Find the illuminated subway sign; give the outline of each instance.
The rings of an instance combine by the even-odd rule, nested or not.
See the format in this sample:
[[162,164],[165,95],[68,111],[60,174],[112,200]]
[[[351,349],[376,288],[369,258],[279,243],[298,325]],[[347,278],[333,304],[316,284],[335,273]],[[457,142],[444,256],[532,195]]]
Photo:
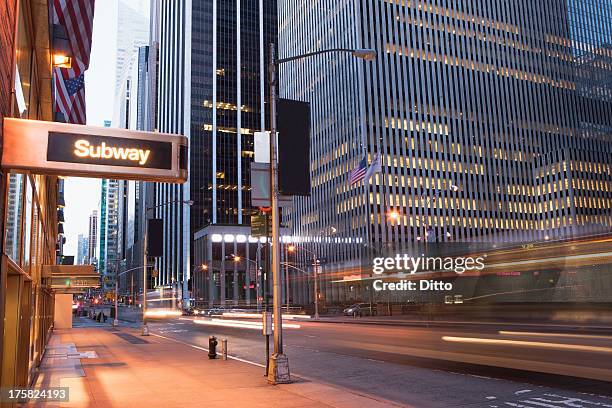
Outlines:
[[79,177],[115,179],[170,183],[183,183],[188,180],[189,152],[189,139],[183,135],[62,123],[9,118],[4,118],[1,123],[2,129],[1,168],[6,171],[74,177]]
[[54,132],[48,132],[47,160],[59,162],[107,165],[156,169],[171,169],[172,163],[172,144],[167,142],[92,135]]
[[152,151],[135,148],[111,147],[102,142],[100,146],[92,146],[87,139],[80,139],[75,142],[75,147],[74,154],[79,157],[84,157],[99,158],[121,160],[129,160],[134,162],[138,162],[139,165],[145,165]]

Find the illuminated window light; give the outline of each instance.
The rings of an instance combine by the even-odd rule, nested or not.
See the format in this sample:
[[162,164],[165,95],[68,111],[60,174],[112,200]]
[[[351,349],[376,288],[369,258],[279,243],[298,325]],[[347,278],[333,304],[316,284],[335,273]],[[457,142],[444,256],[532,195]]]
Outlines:
[[223,236],[220,234],[212,234],[211,238],[212,242],[222,242],[223,240]]

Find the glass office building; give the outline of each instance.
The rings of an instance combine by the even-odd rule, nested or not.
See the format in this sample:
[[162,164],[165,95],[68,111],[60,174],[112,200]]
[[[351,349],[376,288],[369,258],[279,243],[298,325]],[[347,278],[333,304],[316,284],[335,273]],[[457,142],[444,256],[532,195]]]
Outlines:
[[[156,112],[159,131],[186,135],[190,141],[190,180],[182,185],[157,184],[155,194],[156,216],[164,219],[164,256],[157,260],[159,275],[154,284],[161,286],[172,285],[199,271],[192,259],[194,233],[210,226],[238,226],[248,232],[252,210],[250,204],[250,163],[253,157],[253,134],[265,128],[264,102],[265,94],[261,74],[264,70],[264,51],[276,34],[275,1],[247,1],[190,0],[171,2],[153,2],[152,53],[157,51],[157,91]],[[227,285],[238,287],[237,278]],[[204,232],[202,240],[206,240],[209,234]],[[192,200],[192,206],[181,203]]]
[[[297,199],[289,219],[295,234],[331,262],[349,264],[363,255],[364,247],[392,243],[398,248],[409,247],[416,242],[518,242],[552,240],[611,231],[612,225],[612,149],[611,56],[612,2],[557,0],[547,2],[486,0],[442,1],[405,0],[323,1],[311,6],[295,0],[280,0],[279,5],[279,55],[284,56],[331,48],[373,48],[379,54],[374,62],[362,62],[347,54],[329,54],[283,65],[280,76],[281,96],[310,102],[312,110],[311,160],[312,196]],[[383,168],[369,183],[349,184],[349,173],[365,155],[371,161],[380,154]],[[346,296],[329,283],[335,277],[323,279],[326,299],[341,302]]]

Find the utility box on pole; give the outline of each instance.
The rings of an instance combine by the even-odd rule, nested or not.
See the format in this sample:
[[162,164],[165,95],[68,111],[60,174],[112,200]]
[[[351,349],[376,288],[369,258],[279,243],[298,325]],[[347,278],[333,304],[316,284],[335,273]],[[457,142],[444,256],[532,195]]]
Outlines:
[[270,312],[265,311],[263,312],[262,313],[262,319],[263,327],[262,334],[267,336],[272,335],[273,332],[272,327],[272,313]]

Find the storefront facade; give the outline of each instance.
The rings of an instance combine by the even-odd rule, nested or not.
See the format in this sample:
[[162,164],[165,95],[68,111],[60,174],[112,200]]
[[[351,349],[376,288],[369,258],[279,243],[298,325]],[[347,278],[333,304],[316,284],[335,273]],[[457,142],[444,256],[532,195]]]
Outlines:
[[[0,382],[1,387],[27,386],[32,382],[49,336],[53,320],[53,294],[48,284],[51,277],[43,276],[42,265],[55,264],[59,222],[58,218],[63,202],[58,186],[61,181],[57,177],[23,173],[11,173],[3,170],[0,176],[0,226],[3,233],[0,239],[1,256],[0,265],[0,312],[3,318],[0,322],[1,329]],[[0,60],[0,120],[8,117],[51,121],[52,117],[50,32],[48,5],[46,1],[20,0],[0,3],[0,49],[3,54]],[[3,137],[0,125],[0,142]]]

